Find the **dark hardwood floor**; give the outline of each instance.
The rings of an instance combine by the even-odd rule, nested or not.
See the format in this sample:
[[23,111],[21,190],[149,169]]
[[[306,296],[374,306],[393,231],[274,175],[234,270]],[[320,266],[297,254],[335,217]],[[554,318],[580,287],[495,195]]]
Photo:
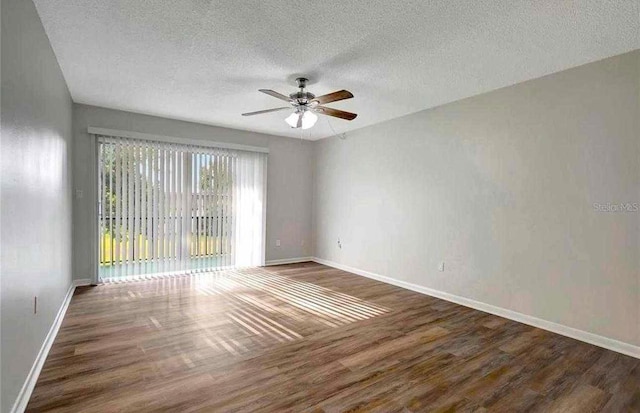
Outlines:
[[89,287],[77,289],[28,406],[28,411],[116,412],[219,412],[442,412],[446,411],[547,412],[640,411],[640,360],[502,318],[314,263],[291,265]]

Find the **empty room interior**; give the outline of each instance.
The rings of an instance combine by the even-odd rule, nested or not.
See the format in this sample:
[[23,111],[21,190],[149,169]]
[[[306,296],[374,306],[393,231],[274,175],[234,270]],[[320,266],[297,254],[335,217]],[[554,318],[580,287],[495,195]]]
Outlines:
[[133,0],[1,0],[0,281],[0,412],[640,412],[640,0],[325,1]]

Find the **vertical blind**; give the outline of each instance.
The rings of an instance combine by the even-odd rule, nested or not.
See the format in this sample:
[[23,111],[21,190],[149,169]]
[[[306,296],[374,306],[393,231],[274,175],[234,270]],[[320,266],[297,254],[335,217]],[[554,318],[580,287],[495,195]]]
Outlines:
[[266,154],[254,152],[214,148],[100,135],[98,139],[99,211],[99,278],[105,281],[121,280],[143,276],[180,274],[226,268],[264,265],[264,229],[266,190]]

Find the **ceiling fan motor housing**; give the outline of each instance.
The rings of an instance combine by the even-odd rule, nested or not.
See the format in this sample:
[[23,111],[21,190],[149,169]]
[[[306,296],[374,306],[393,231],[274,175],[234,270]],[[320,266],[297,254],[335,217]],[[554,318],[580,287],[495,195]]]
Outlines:
[[315,98],[315,95],[309,92],[305,91],[306,86],[309,79],[302,77],[296,79],[297,84],[300,91],[292,93],[289,96],[294,104],[301,105],[306,105]]
[[315,95],[309,92],[305,92],[301,91],[299,92],[291,93],[289,96],[293,102],[292,103],[300,105],[305,105],[315,98]]

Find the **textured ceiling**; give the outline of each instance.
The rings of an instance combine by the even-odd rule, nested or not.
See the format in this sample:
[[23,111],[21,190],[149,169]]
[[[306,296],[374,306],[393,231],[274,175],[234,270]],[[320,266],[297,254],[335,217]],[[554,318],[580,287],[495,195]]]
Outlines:
[[355,99],[327,105],[359,113],[358,118],[352,122],[331,118],[330,123],[322,116],[315,128],[305,131],[305,138],[316,139],[343,132],[639,48],[638,0],[574,0],[502,1],[474,0],[401,1],[383,0],[320,1],[262,0],[257,1],[165,0],[34,0],[75,102],[286,136],[301,136],[283,122],[288,112],[271,113],[250,118],[242,117],[240,113],[282,106],[281,101],[256,91],[267,87],[286,94],[293,92],[296,74],[305,74],[312,80],[309,90],[317,95],[345,88],[354,93]]

